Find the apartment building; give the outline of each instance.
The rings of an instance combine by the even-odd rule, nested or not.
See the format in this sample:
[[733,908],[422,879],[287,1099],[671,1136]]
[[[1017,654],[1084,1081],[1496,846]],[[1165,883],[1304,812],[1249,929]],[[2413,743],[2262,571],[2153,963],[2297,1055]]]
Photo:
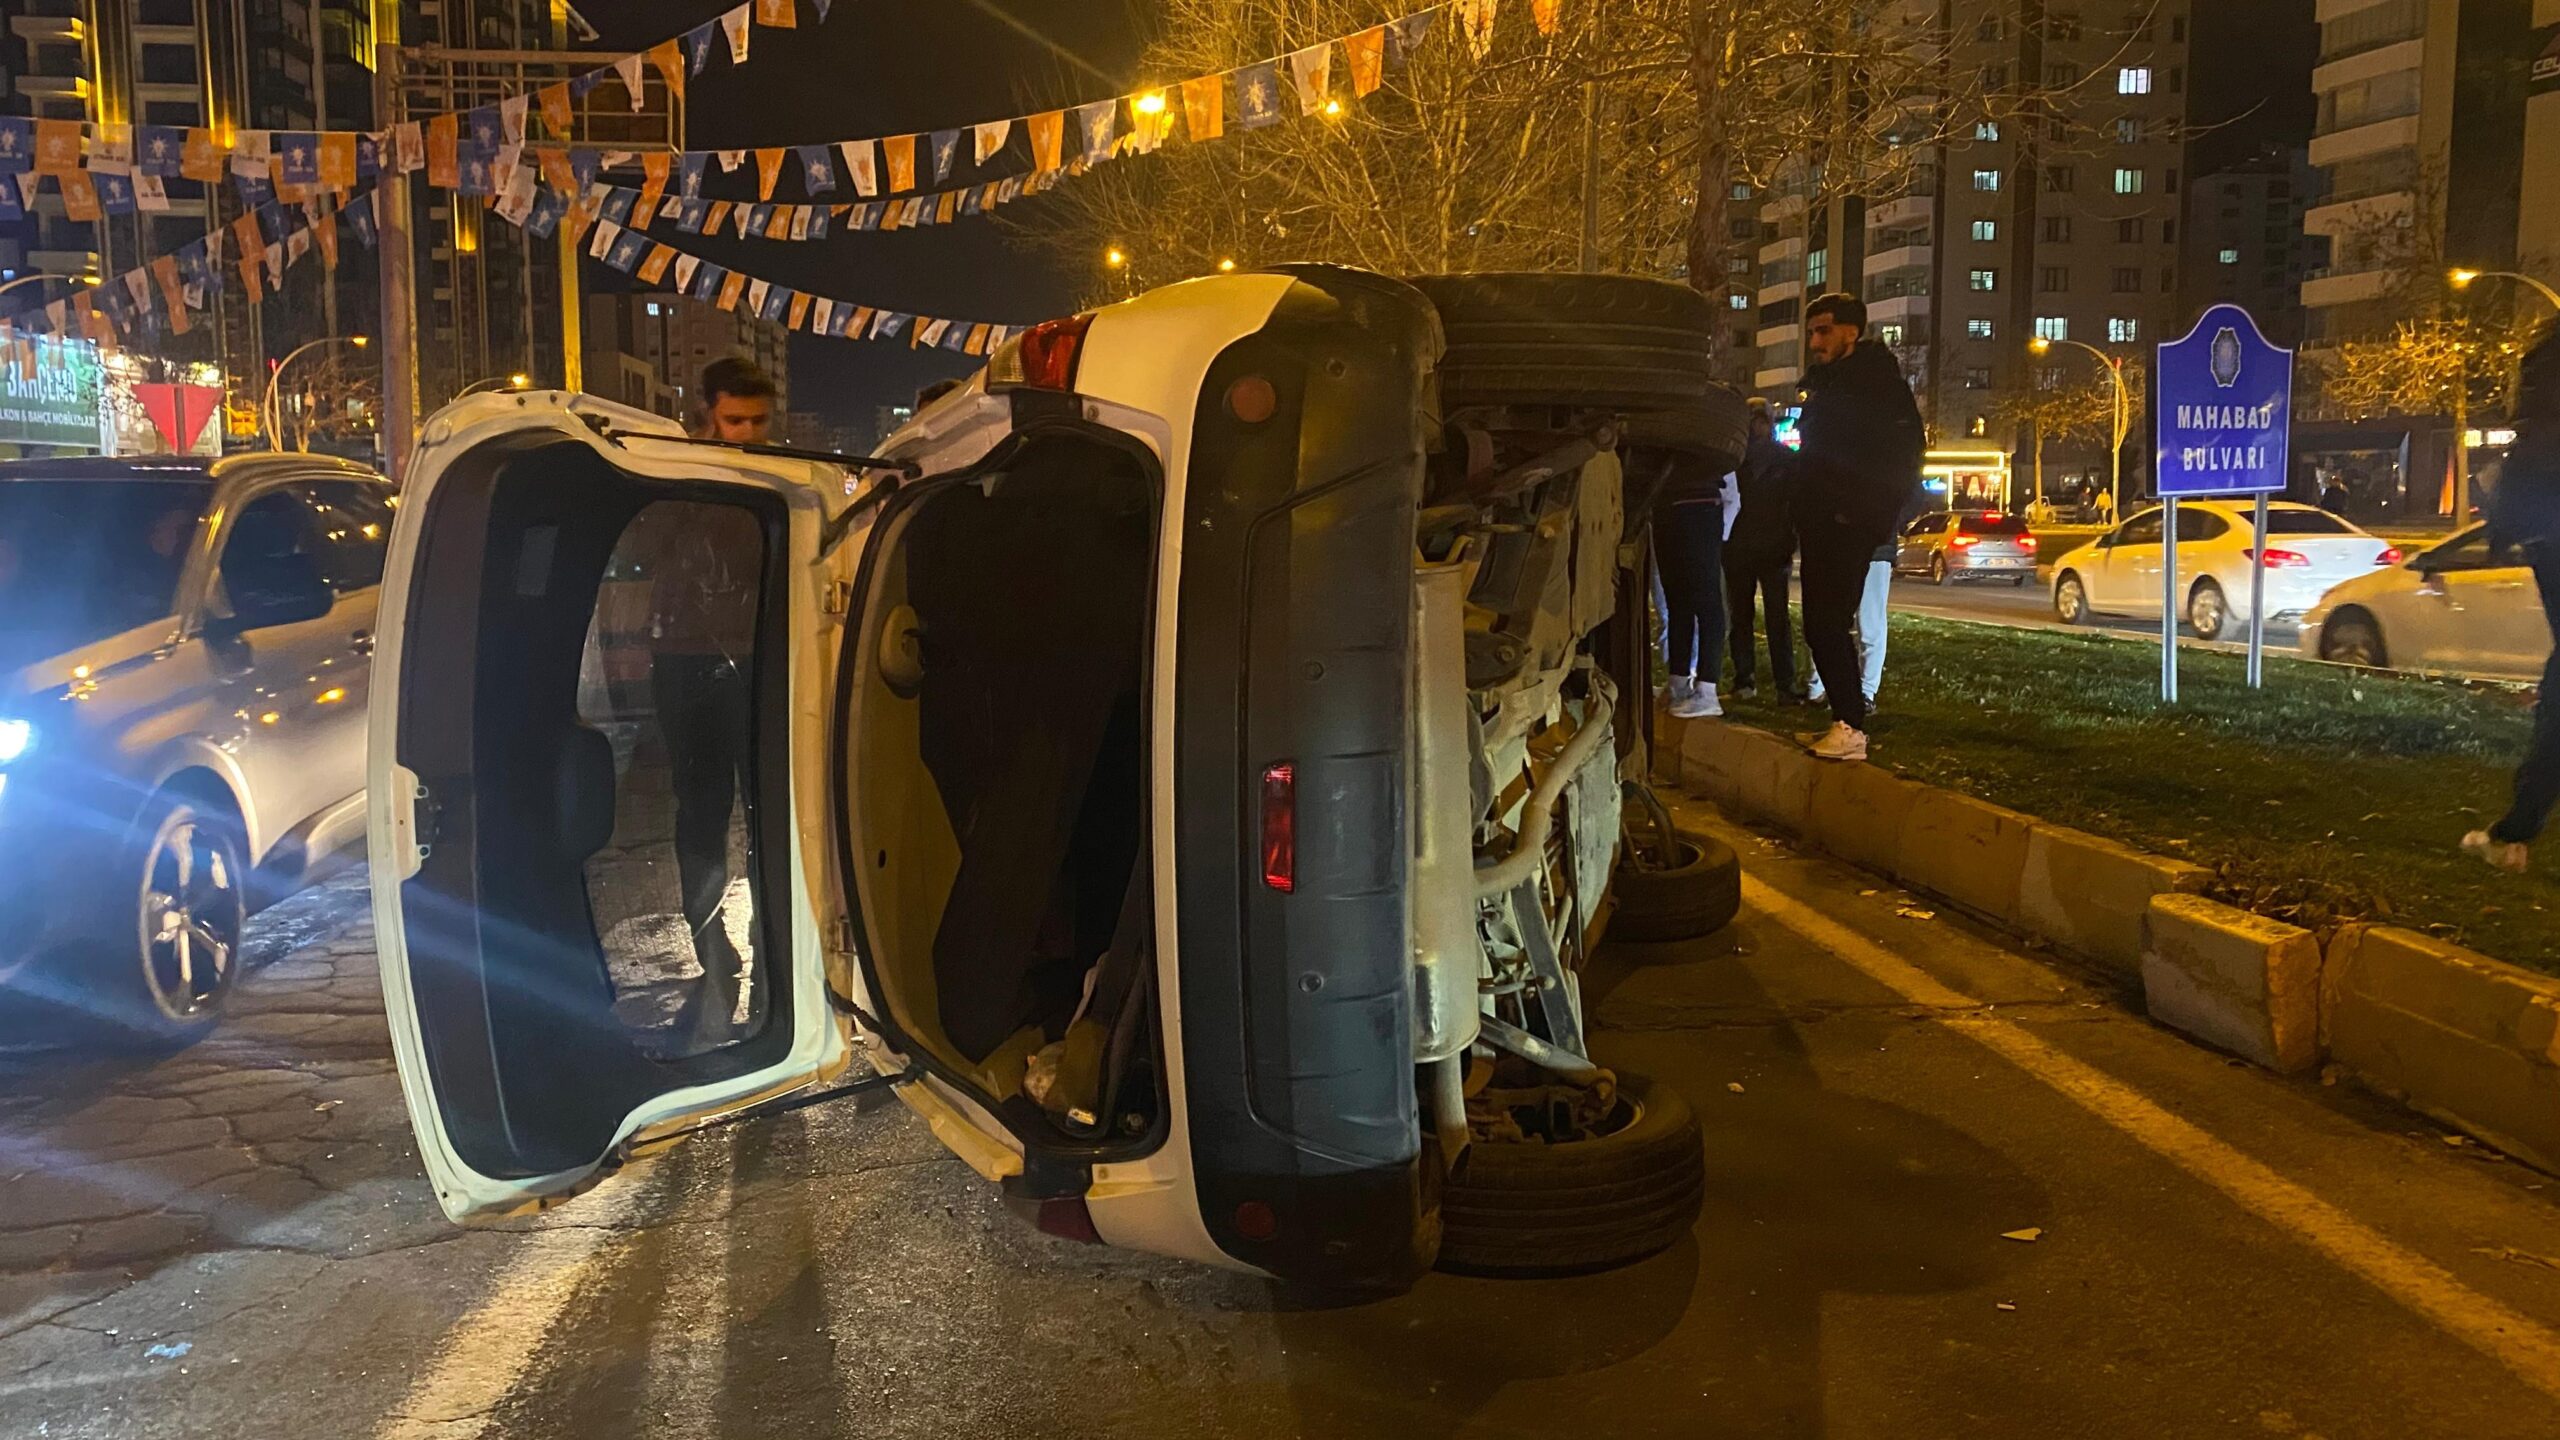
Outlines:
[[2278,146],[2189,183],[2180,264],[2182,311],[2191,316],[2216,303],[2236,303],[2249,311],[2270,338],[2289,346],[2301,343],[2303,324],[2298,295],[2309,274],[2326,263],[2327,241],[2304,231],[2303,216],[2319,199],[2326,179],[2302,149]]
[[588,390],[637,406],[680,418],[688,414],[702,370],[714,360],[737,355],[751,360],[776,381],[778,411],[789,413],[788,332],[782,325],[751,316],[744,308],[726,312],[709,303],[670,292],[589,295],[584,319]]
[[2560,286],[2560,0],[2535,0],[2530,64],[2528,72],[2517,251],[2519,267]]

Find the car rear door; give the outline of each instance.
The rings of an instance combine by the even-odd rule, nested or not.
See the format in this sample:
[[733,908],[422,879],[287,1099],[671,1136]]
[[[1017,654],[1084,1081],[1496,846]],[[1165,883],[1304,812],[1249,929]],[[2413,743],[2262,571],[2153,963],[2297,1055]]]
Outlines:
[[2155,509],[2138,514],[2119,528],[2094,571],[2097,577],[2089,587],[2096,608],[2117,613],[2134,614],[2156,614],[2160,608],[2161,568],[2164,560],[2162,511]]
[[[815,898],[830,894],[823,717],[838,623],[828,612],[847,568],[822,559],[824,511],[814,482],[842,485],[832,469],[684,443],[655,418],[571,396],[466,401],[431,420],[402,497],[378,612],[368,789],[375,920],[395,1057],[423,1160],[445,1212],[457,1220],[515,1212],[574,1194],[647,1144],[842,1069],[851,1053],[841,1013],[862,1003],[851,970],[832,981]],[[598,604],[608,576],[645,578],[652,615],[635,638]],[[598,643],[634,645],[633,683],[607,695],[578,683]]]

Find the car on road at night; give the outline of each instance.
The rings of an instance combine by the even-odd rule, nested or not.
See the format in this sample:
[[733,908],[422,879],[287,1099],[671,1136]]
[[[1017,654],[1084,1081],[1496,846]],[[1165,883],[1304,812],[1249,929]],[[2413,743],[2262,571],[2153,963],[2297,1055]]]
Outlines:
[[2526,680],[2540,677],[2554,643],[2531,571],[2512,550],[2492,551],[2486,524],[2477,524],[2386,568],[2347,581],[2330,590],[2304,617],[2299,644],[2305,657],[2356,665]]
[[[2223,639],[2249,623],[2253,567],[2263,568],[2268,622],[2299,620],[2331,587],[2401,561],[2401,553],[2389,543],[2328,512],[2292,502],[2271,502],[2264,551],[2256,534],[2252,502],[2216,499],[2181,502],[2176,557],[2181,621],[2201,639]],[[2083,624],[2099,614],[2159,618],[2165,586],[2164,508],[2143,510],[2089,543],[2054,560],[2054,611],[2064,623]]]
[[[1741,400],[1706,379],[1712,313],[1687,288],[1610,276],[1387,277],[1312,265],[1208,277],[1028,329],[859,464],[694,441],[660,418],[565,393],[472,398],[430,420],[408,477],[385,586],[371,765],[374,900],[390,1028],[421,1155],[444,1210],[462,1221],[561,1201],[677,1134],[884,1085],[1043,1230],[1345,1290],[1397,1290],[1436,1263],[1501,1273],[1621,1264],[1689,1233],[1706,1185],[1697,1120],[1677,1092],[1591,1059],[1579,974],[1598,937],[1668,941],[1719,929],[1740,901],[1731,851],[1677,834],[1643,785],[1651,671],[1641,625],[1650,496],[1675,464],[1730,470],[1745,434]],[[649,648],[647,674],[599,686],[589,660],[605,631]],[[645,624],[599,606],[612,576],[645,579]]]
[[365,722],[374,604],[393,515],[393,491],[379,474],[323,456],[263,453],[228,457],[19,461],[0,465],[0,1005],[57,1015],[86,1031],[161,1044],[195,1038],[212,1026],[239,975],[239,941],[247,915],[362,850]]
[[1906,525],[1898,542],[1895,573],[1924,576],[1941,586],[1967,579],[2001,579],[2020,589],[2036,577],[2037,541],[2024,517],[1991,512],[1941,511],[1919,516]]

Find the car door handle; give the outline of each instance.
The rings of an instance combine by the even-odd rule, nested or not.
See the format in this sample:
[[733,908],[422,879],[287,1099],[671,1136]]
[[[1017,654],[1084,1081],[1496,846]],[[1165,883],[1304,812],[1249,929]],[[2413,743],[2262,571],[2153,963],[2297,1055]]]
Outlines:
[[371,631],[359,631],[352,637],[351,648],[356,654],[371,656],[375,648],[375,637]]

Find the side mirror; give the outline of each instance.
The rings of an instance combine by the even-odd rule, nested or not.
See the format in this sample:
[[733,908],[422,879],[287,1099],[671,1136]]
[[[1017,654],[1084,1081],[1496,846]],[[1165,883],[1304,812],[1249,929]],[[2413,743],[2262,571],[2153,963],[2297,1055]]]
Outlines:
[[335,604],[335,594],[311,558],[300,553],[261,558],[249,566],[225,571],[224,582],[232,612],[227,628],[235,632],[247,632],[318,619],[328,614]]

